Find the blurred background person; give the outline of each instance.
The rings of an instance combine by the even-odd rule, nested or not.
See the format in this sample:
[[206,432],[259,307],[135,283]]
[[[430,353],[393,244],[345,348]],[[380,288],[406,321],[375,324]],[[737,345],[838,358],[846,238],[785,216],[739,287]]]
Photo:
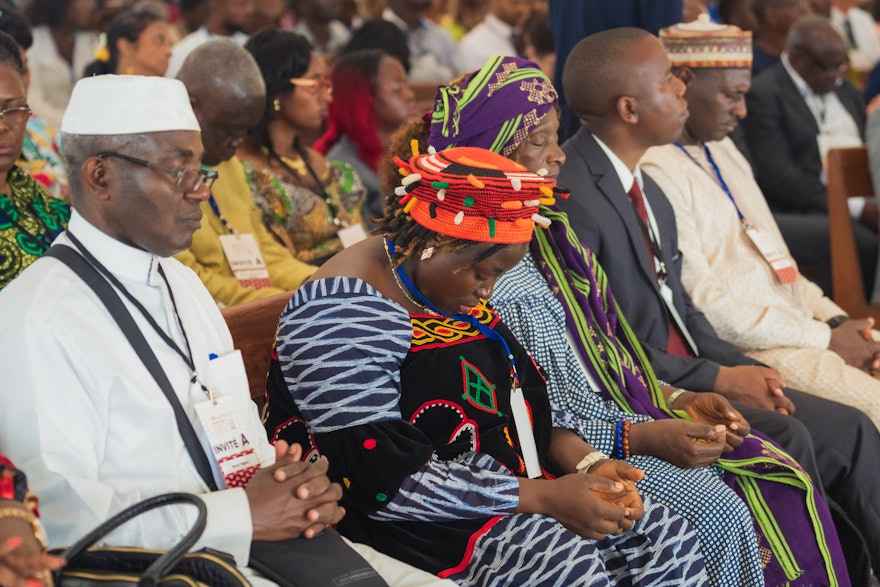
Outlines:
[[876,22],[870,13],[860,6],[865,3],[856,0],[832,0],[830,11],[830,20],[846,42],[848,56],[852,69],[863,76],[867,72],[871,70],[880,58],[880,38],[877,33]]
[[548,12],[535,9],[523,27],[523,34],[524,54],[527,59],[537,64],[541,70],[549,79],[553,81],[557,62],[553,32],[549,29]]
[[378,49],[350,52],[339,58],[332,69],[331,84],[334,89],[333,100],[329,105],[327,131],[315,144],[315,149],[333,161],[341,161],[351,165],[363,182],[368,193],[361,210],[361,215],[368,230],[373,226],[372,220],[384,217],[385,199],[377,173],[379,162],[388,146],[391,135],[401,124],[418,114],[414,93],[409,87],[403,65],[397,58]]
[[752,73],[755,76],[779,62],[781,55],[785,49],[787,35],[794,22],[807,12],[805,4],[800,0],[753,0],[752,4],[757,26],[754,32]]
[[255,0],[254,7],[254,11],[248,22],[246,31],[250,35],[254,34],[265,28],[275,28],[290,29],[296,21],[296,15],[285,0]]
[[736,26],[745,31],[755,31],[757,27],[757,23],[751,0],[719,0],[718,7],[719,18],[723,23]]
[[487,13],[484,19],[466,34],[458,43],[457,50],[459,67],[464,71],[479,70],[490,57],[499,55],[504,56],[519,56],[523,50],[522,41],[522,27],[532,10],[532,0],[489,0]]
[[[41,118],[31,111],[27,124],[18,165],[30,174],[41,186],[47,194],[56,198],[69,201],[69,186],[66,165],[58,150],[53,129],[46,127]],[[26,50],[32,45],[33,39],[30,27],[24,17],[8,6],[0,4],[0,30],[11,36],[18,46],[22,61],[22,78],[26,93],[29,87],[30,77]]]
[[401,63],[408,75],[410,68],[410,53],[406,34],[391,22],[380,19],[374,19],[364,23],[352,33],[352,37],[346,45],[340,52],[340,55],[357,51],[369,49],[378,49],[397,58]]
[[33,27],[33,43],[28,51],[28,59],[31,76],[31,85],[29,89],[29,102],[33,110],[53,129],[57,129],[75,83],[81,76],[85,66],[93,59],[95,51],[100,44],[98,33],[90,29],[90,23],[96,7],[95,0],[32,0],[27,6],[24,15]]
[[172,44],[165,10],[163,5],[150,1],[137,4],[116,16],[110,24],[106,32],[105,45],[96,52],[96,58],[84,69],[84,76],[109,74],[144,75],[162,76],[167,70],[172,51]]
[[483,20],[488,10],[488,0],[447,0],[440,2],[442,10],[438,18],[434,19],[452,38],[456,42],[460,41],[467,33]]
[[264,30],[252,37],[245,46],[257,63],[266,86],[265,111],[237,153],[243,163],[247,179],[266,228],[301,261],[319,265],[344,248],[366,236],[360,220],[360,209],[365,193],[363,185],[350,165],[329,165],[323,155],[305,143],[303,135],[317,133],[322,129],[331,97],[324,60],[301,35],[288,31]]
[[341,12],[341,0],[300,0],[297,4],[297,13],[299,18],[294,30],[303,36],[309,41],[316,52],[330,59],[347,43],[351,36],[351,32],[339,19]]
[[4,288],[26,268],[42,256],[55,238],[63,231],[70,218],[70,208],[67,203],[47,195],[36,181],[17,164],[21,152],[27,121],[30,113],[25,85],[22,76],[22,61],[17,43],[12,37],[0,32],[0,118],[4,122],[0,127],[0,260],[0,289]]
[[[183,62],[191,51],[208,40],[219,38],[229,38],[242,46],[248,38],[246,33],[255,10],[254,0],[204,0],[209,5],[205,19],[200,27],[188,35],[173,47],[172,55],[166,75],[168,77],[175,77]],[[76,1],[88,1],[86,0],[72,0]]]
[[450,35],[438,25],[426,17],[426,13],[432,6],[432,0],[388,0],[388,7],[383,11],[382,18],[395,24],[406,34],[410,50],[411,67],[409,73],[410,82],[417,83],[425,82],[436,83],[449,81],[461,71],[457,61],[455,44]]

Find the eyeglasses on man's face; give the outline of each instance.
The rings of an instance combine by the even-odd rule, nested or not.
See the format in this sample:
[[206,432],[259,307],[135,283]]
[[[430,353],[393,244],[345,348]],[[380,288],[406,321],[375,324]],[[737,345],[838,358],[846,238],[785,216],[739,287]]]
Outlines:
[[0,120],[11,126],[18,126],[25,122],[31,116],[31,110],[27,105],[21,106],[11,107],[0,110]]
[[326,76],[321,78],[291,78],[289,81],[293,86],[307,88],[314,94],[318,94],[323,91],[325,91],[331,95],[333,91],[330,79]]
[[134,164],[139,165],[164,174],[177,179],[176,183],[177,187],[187,193],[198,191],[204,184],[209,190],[218,176],[218,172],[212,170],[188,168],[174,168],[154,163],[134,157],[115,152],[101,152],[96,155],[100,158],[118,158]]

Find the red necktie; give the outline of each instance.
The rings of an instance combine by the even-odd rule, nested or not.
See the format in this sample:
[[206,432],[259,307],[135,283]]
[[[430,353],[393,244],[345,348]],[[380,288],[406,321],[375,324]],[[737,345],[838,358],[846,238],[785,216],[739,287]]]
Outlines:
[[[655,270],[655,278],[657,277],[656,268],[654,261],[654,255],[646,228],[650,226],[649,222],[643,194],[638,182],[635,178],[632,186],[627,194],[630,199],[636,213],[642,221],[642,234],[651,265]],[[683,336],[667,310],[668,331],[667,352],[673,355],[685,357],[692,357],[693,355]]]

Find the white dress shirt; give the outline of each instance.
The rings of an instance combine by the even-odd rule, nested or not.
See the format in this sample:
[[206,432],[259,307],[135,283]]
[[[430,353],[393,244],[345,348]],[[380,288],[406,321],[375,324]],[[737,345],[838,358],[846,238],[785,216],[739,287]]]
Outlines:
[[506,56],[516,56],[517,52],[512,40],[515,29],[489,12],[483,21],[477,25],[460,40],[457,47],[458,63],[464,71],[470,71],[479,70],[489,58],[497,55]]
[[410,52],[410,64],[409,81],[415,83],[426,82],[445,83],[449,81],[461,71],[456,59],[455,44],[450,35],[444,30],[429,20],[424,18],[420,19],[418,27],[413,31],[392,9],[386,8],[381,15],[383,19],[393,23],[406,33]]
[[241,32],[236,32],[230,37],[221,36],[212,34],[207,31],[206,27],[203,26],[189,34],[173,46],[172,53],[167,70],[165,74],[166,77],[175,77],[186,58],[193,50],[208,41],[215,39],[222,39],[227,38],[235,42],[240,45],[244,45],[248,39],[247,35]]
[[[196,470],[176,426],[171,406],[107,310],[87,285],[58,260],[43,257],[26,270],[0,294],[0,452],[7,454],[28,476],[31,489],[40,496],[42,515],[52,545],[70,544],[116,512],[147,497],[174,490],[200,494],[208,508],[208,525],[196,549],[206,545],[232,554],[240,566],[247,565],[252,529],[248,500],[243,489],[226,489],[210,493]],[[222,316],[196,275],[173,258],[162,258],[124,244],[99,231],[74,210],[68,229],[140,301],[161,327],[180,344],[181,336],[165,284],[157,269],[161,264],[169,284],[199,372],[206,373],[210,352],[222,357],[234,350],[232,340]],[[111,543],[169,548],[190,528],[196,512],[189,506],[172,506],[138,518],[113,534]],[[128,300],[124,302],[159,360],[200,437],[205,436],[194,414],[194,404],[206,400],[200,387],[190,384],[190,368],[160,337]],[[274,463],[274,454],[246,388],[218,392],[237,398],[241,416],[263,466]],[[56,242],[70,243],[65,233]]]
[[[832,24],[839,32],[848,46],[848,54],[852,67],[858,71],[869,71],[880,58],[880,37],[877,32],[874,19],[869,12],[857,7],[852,7],[845,13],[836,7],[832,7],[830,18]],[[845,24],[848,20],[856,46],[851,46],[845,30]]]

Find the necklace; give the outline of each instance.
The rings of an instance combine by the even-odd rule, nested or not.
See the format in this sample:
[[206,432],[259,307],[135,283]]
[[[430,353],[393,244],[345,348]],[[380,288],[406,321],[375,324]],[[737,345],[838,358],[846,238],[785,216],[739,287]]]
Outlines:
[[386,254],[388,259],[391,272],[395,282],[398,287],[409,301],[416,306],[423,309],[423,310],[432,315],[437,315],[437,313],[414,298],[408,288],[402,283],[394,266],[393,259],[389,248],[387,239],[383,237],[383,242]]

